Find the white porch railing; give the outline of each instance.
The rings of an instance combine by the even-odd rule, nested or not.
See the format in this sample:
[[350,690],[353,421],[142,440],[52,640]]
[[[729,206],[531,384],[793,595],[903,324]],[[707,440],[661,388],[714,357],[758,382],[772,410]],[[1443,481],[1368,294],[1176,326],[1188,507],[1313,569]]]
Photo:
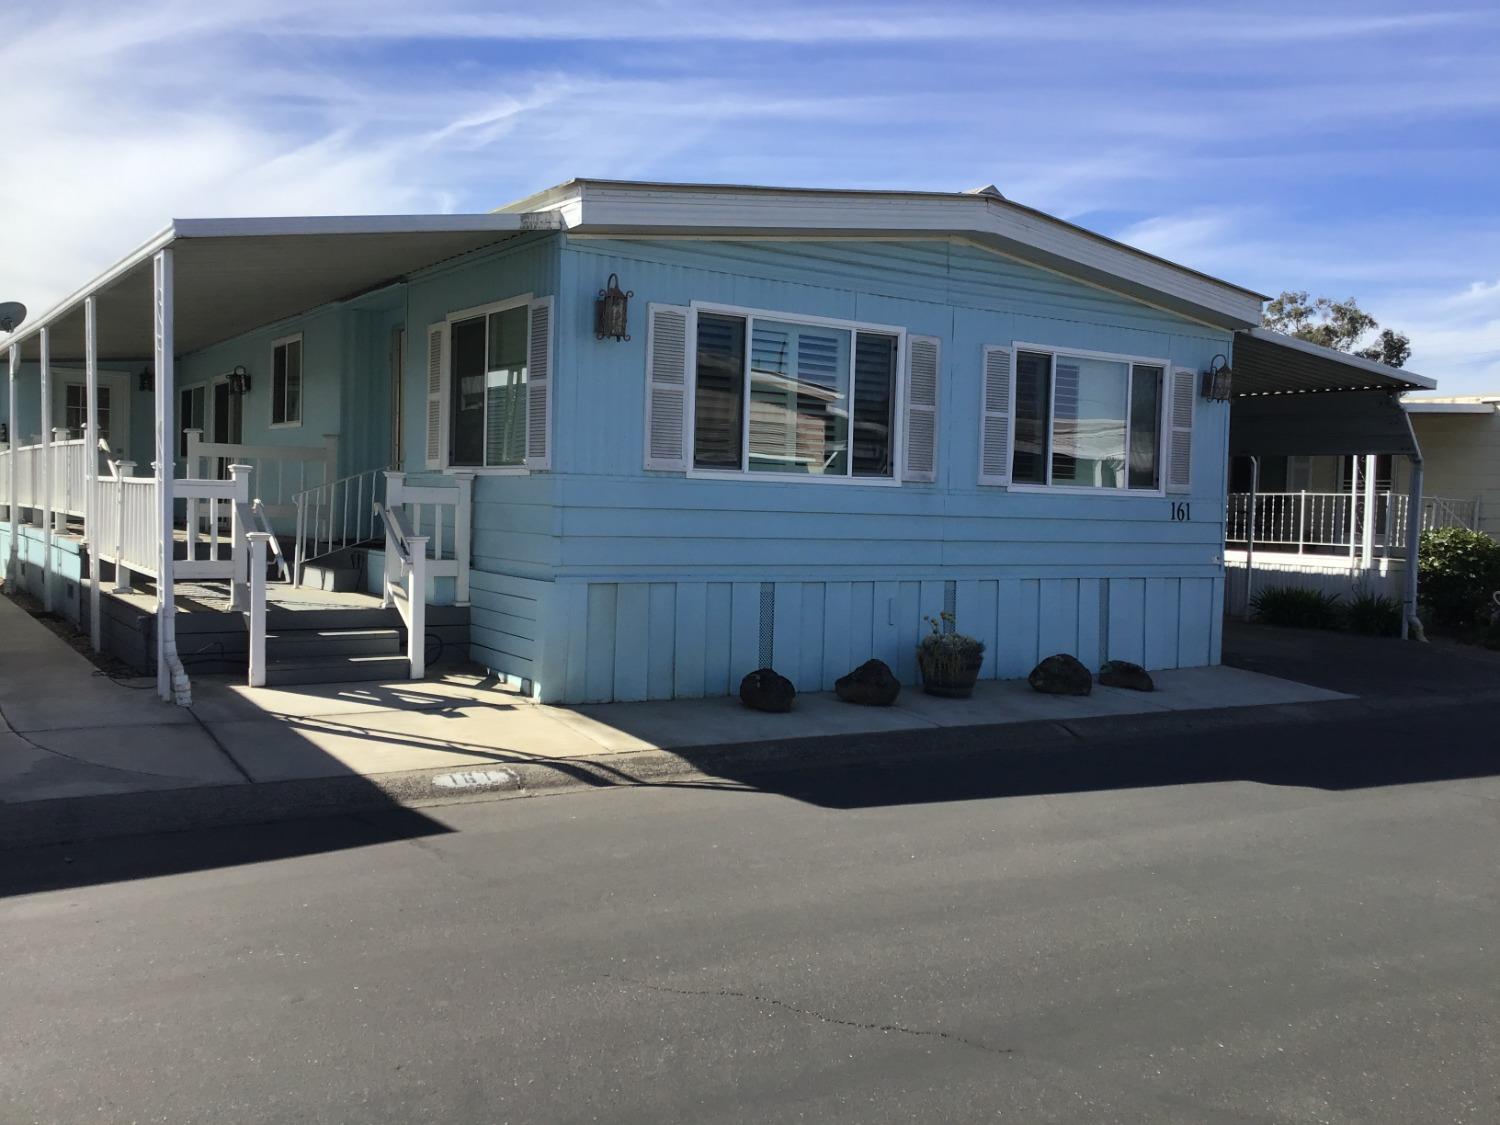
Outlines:
[[204,442],[200,430],[186,430],[187,444],[185,476],[191,479],[212,479],[224,476],[229,464],[248,465],[251,494],[261,500],[264,513],[271,520],[285,519],[289,522],[295,514],[294,495],[311,487],[333,481],[337,470],[338,435],[325,435],[321,444],[310,446],[252,446],[240,443]]
[[[1359,553],[1364,534],[1365,500],[1363,494],[1301,492],[1257,493],[1254,498],[1254,545],[1258,548],[1303,554]],[[1406,494],[1382,490],[1374,496],[1373,548],[1380,557],[1404,557],[1409,500]],[[1459,526],[1474,529],[1477,525],[1478,501],[1428,496],[1422,499],[1422,530]],[[1234,492],[1228,496],[1226,539],[1230,544],[1247,542],[1250,531],[1251,494]]]
[[384,501],[387,470],[372,470],[348,476],[297,492],[293,497],[296,515],[294,582],[301,585],[304,564],[308,561],[358,543],[377,538],[380,534],[378,505]]
[[407,652],[411,679],[421,679],[425,673],[425,592],[428,537],[416,535],[408,528],[404,512],[377,502],[374,507],[385,528],[385,566],[382,587],[384,606],[397,608],[407,631]]
[[[413,485],[408,483],[404,472],[386,470],[384,508],[402,513],[413,536],[421,537],[427,552],[427,574],[435,578],[452,577],[455,583],[455,605],[468,605],[470,601],[471,534],[473,474],[459,472],[451,477],[452,485]],[[423,534],[424,528],[431,528],[431,536]]]
[[[57,438],[47,445],[37,443],[0,450],[0,506],[8,505],[12,473],[16,476],[17,506],[22,509],[40,510],[49,506],[59,526],[69,516],[80,518],[84,517],[86,502],[86,475],[88,454],[84,439],[68,439],[60,429]],[[42,458],[49,457],[50,504],[46,503],[42,493]]]

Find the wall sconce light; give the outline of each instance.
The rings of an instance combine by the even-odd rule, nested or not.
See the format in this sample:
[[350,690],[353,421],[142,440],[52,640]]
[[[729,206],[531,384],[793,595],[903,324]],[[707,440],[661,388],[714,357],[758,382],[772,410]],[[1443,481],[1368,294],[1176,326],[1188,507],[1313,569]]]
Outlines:
[[1202,397],[1211,401],[1227,401],[1231,396],[1233,372],[1224,354],[1218,354],[1211,360],[1208,370],[1202,373],[1201,390]]
[[625,292],[620,289],[617,274],[612,273],[609,277],[606,288],[599,291],[596,307],[595,336],[600,340],[607,338],[629,341],[631,337],[628,333],[628,299],[634,296],[633,291]]
[[228,386],[230,395],[242,396],[248,393],[251,386],[251,377],[244,365],[237,365],[228,376]]
[[142,368],[138,378],[138,385],[140,390],[144,392],[149,392],[154,391],[154,374],[152,369],[149,365]]

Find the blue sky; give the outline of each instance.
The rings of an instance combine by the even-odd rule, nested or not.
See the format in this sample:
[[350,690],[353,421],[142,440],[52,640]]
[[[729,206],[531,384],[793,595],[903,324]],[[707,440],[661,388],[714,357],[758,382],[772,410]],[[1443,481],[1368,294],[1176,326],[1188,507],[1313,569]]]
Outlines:
[[104,3],[10,0],[0,55],[12,126],[0,155],[0,295],[43,308],[175,216],[485,210],[572,176],[954,190],[993,182],[1010,197],[1247,286],[1355,296],[1385,324],[1412,335],[1412,369],[1439,378],[1445,393],[1500,392],[1500,8],[1492,4],[1132,5],[1117,3],[977,4],[609,3],[581,0],[551,8],[460,0],[215,1]]

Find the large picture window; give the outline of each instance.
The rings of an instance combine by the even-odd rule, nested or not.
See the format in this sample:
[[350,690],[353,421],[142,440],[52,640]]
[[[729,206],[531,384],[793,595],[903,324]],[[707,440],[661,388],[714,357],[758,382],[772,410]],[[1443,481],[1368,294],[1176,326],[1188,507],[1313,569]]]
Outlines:
[[524,465],[527,451],[528,307],[522,303],[451,322],[450,437],[450,465],[501,467]]
[[700,309],[697,317],[692,466],[697,469],[837,478],[889,478],[893,476],[897,376],[901,338],[899,331],[786,316]]
[[271,426],[299,426],[302,422],[302,336],[298,335],[273,342]]
[[1157,490],[1161,488],[1161,423],[1165,366],[1106,356],[1072,354],[1020,348],[1016,353],[1014,442],[1011,480],[1016,483],[1099,489]]

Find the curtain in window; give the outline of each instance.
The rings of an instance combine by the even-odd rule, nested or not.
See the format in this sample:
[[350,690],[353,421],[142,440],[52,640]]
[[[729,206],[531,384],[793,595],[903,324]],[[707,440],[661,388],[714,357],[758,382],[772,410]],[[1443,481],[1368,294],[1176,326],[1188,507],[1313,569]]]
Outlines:
[[1053,408],[1052,483],[1090,487],[1116,488],[1121,485],[1127,458],[1126,440],[1128,381],[1128,365],[1113,361],[1057,356]]

